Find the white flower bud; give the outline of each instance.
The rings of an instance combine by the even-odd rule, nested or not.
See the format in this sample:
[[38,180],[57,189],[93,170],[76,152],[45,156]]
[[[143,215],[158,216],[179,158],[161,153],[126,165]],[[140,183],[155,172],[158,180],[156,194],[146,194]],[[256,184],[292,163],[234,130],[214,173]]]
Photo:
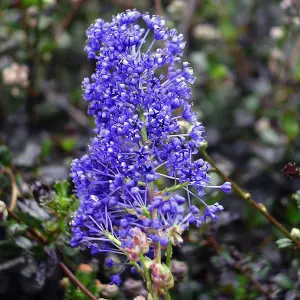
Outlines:
[[290,233],[293,238],[298,239],[300,240],[300,229],[296,228],[293,228],[291,232],[292,233]]

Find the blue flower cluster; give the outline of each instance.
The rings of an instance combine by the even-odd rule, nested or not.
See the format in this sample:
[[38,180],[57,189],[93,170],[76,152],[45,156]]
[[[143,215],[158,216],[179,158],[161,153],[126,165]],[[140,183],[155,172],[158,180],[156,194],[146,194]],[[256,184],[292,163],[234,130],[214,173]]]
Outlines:
[[[90,103],[88,113],[94,117],[96,126],[95,130],[96,136],[92,139],[88,154],[73,161],[71,173],[81,204],[72,222],[73,230],[73,238],[71,243],[74,247],[84,242],[91,249],[92,253],[109,252],[123,253],[133,245],[129,240],[134,228],[139,228],[146,236],[151,248],[159,241],[163,247],[171,242],[175,245],[180,243],[182,233],[192,223],[200,226],[207,218],[216,219],[216,213],[224,208],[217,203],[209,206],[201,198],[204,194],[204,189],[210,185],[210,178],[208,174],[209,164],[201,159],[193,159],[198,152],[197,148],[205,142],[203,135],[204,127],[197,120],[197,116],[188,100],[191,94],[190,85],[194,82],[193,71],[186,62],[181,63],[185,43],[182,34],[178,34],[175,29],[168,30],[162,17],[142,14],[135,10],[130,10],[118,15],[109,23],[99,19],[87,31],[87,44],[85,49],[90,59],[96,59],[96,73],[83,81],[84,99]],[[155,186],[163,179],[174,182],[173,188],[159,189]],[[205,205],[204,213],[191,203],[191,198],[197,198]],[[230,182],[218,187],[225,192],[230,191]],[[176,193],[180,188],[186,197]]]

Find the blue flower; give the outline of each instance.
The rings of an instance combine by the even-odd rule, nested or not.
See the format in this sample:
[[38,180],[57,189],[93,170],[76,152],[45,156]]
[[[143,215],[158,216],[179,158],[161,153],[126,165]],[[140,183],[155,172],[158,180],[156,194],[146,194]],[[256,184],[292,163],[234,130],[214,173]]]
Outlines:
[[[72,164],[71,176],[74,182],[77,194],[80,199],[80,206],[72,221],[73,237],[71,241],[72,246],[83,244],[90,248],[92,253],[109,252],[124,254],[138,263],[140,254],[152,255],[154,246],[159,242],[163,248],[170,243],[177,245],[182,242],[181,235],[192,223],[199,226],[209,218],[216,220],[218,211],[224,210],[218,203],[208,206],[202,198],[206,188],[210,187],[209,164],[202,159],[195,159],[199,147],[205,142],[204,129],[189,101],[191,93],[190,86],[194,81],[193,71],[187,62],[181,62],[185,43],[183,36],[174,29],[168,30],[162,17],[139,13],[133,9],[117,15],[110,23],[99,19],[87,31],[88,40],[85,49],[89,59],[96,60],[95,73],[83,80],[84,98],[89,104],[88,113],[95,118],[95,135],[89,147],[89,152],[80,159],[75,159]],[[155,181],[163,179],[179,188],[159,190],[155,188]],[[194,198],[205,206],[204,214],[191,202]],[[228,182],[216,187],[227,193],[231,187]],[[111,280],[118,285],[121,281],[119,276],[115,275]],[[145,28],[139,26],[144,21]],[[182,193],[174,192],[180,188]]]
[[114,285],[120,286],[122,284],[122,280],[120,274],[115,274],[110,277],[111,281],[111,284],[116,284]]

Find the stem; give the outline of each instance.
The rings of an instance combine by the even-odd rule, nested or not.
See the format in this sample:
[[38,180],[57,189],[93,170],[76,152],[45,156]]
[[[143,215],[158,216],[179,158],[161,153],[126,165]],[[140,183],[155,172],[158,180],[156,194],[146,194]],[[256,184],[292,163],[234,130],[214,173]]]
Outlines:
[[143,274],[142,271],[139,265],[137,265],[139,264],[133,261],[131,261],[130,264],[132,264],[137,270],[141,276],[142,278]]
[[292,241],[297,249],[300,249],[300,242],[295,239],[291,235],[284,226],[271,215],[268,212],[264,205],[253,200],[250,194],[244,191],[239,187],[237,183],[236,183],[224,174],[216,165],[212,159],[206,152],[205,147],[199,149],[204,159],[214,168],[216,173],[222,178],[226,181],[227,181],[231,182],[232,186],[232,188],[239,197],[250,204],[258,211],[264,216],[288,238]]
[[189,185],[189,184],[190,183],[187,182],[183,183],[173,186],[169,188],[166,188],[160,192],[163,194],[167,194],[165,193],[171,192],[176,190],[181,189]]
[[172,253],[173,253],[172,249],[173,251],[172,247],[172,243],[169,242],[168,247],[167,245],[166,258],[166,263],[167,267],[170,267],[171,263]]
[[89,299],[93,300],[97,300],[97,298],[82,284],[68,268],[63,262],[59,262],[59,265],[64,272],[69,278],[84,294],[89,297]]
[[165,299],[167,300],[171,300],[171,297],[169,291],[168,292],[167,290]]
[[121,241],[120,241],[111,234],[109,232],[105,232],[105,234],[107,237],[108,238],[114,243],[119,246],[121,246]]
[[157,244],[156,252],[157,250],[156,261],[157,263],[161,263],[161,244],[159,241]]
[[[144,145],[147,145],[149,141],[148,140],[147,130],[146,125],[144,125],[141,130],[142,141]],[[143,113],[144,113],[142,109],[140,107],[139,116],[140,120],[143,122],[145,122],[145,117]]]
[[146,265],[146,261],[144,256],[142,253],[140,256],[140,261],[142,265],[144,271],[144,275],[146,283],[147,288],[150,294],[153,296],[153,289],[152,285],[151,278],[149,270]]
[[148,139],[147,135],[146,126],[143,126],[141,130],[141,134],[143,143],[146,145],[148,143]]

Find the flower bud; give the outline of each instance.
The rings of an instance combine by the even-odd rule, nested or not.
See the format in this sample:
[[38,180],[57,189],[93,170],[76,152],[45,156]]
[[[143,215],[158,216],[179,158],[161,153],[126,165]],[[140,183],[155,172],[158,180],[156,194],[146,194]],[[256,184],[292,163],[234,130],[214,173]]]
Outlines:
[[290,234],[291,234],[292,237],[296,239],[300,240],[300,230],[297,228],[293,228]]
[[183,231],[183,229],[179,226],[174,226],[170,228],[169,233],[169,241],[173,244],[171,245],[177,246],[182,244],[183,243],[183,239],[182,239],[181,235]]
[[188,271],[188,267],[186,263],[184,262],[179,261],[175,260],[172,260],[171,265],[171,273],[172,273],[174,277],[174,281],[177,282],[182,281],[187,273]]
[[70,281],[68,277],[65,277],[61,279],[59,283],[61,287],[65,289],[70,285]]
[[8,214],[6,204],[2,201],[0,201],[0,221],[3,221],[7,219]]
[[164,291],[169,289],[173,287],[174,285],[174,279],[172,274],[169,268],[165,265],[161,263],[156,263],[152,265],[151,270],[151,275],[152,281],[155,287],[160,293],[164,294]]
[[149,242],[145,233],[140,230],[140,229],[136,227],[130,230],[130,234],[132,235],[132,239],[131,241],[133,245],[130,247],[125,247],[124,251],[127,255],[129,259],[129,260],[137,262],[138,261],[141,254],[146,254],[149,250]]
[[225,182],[225,183],[221,185],[221,188],[223,192],[228,193],[231,191],[232,186],[231,182]]

